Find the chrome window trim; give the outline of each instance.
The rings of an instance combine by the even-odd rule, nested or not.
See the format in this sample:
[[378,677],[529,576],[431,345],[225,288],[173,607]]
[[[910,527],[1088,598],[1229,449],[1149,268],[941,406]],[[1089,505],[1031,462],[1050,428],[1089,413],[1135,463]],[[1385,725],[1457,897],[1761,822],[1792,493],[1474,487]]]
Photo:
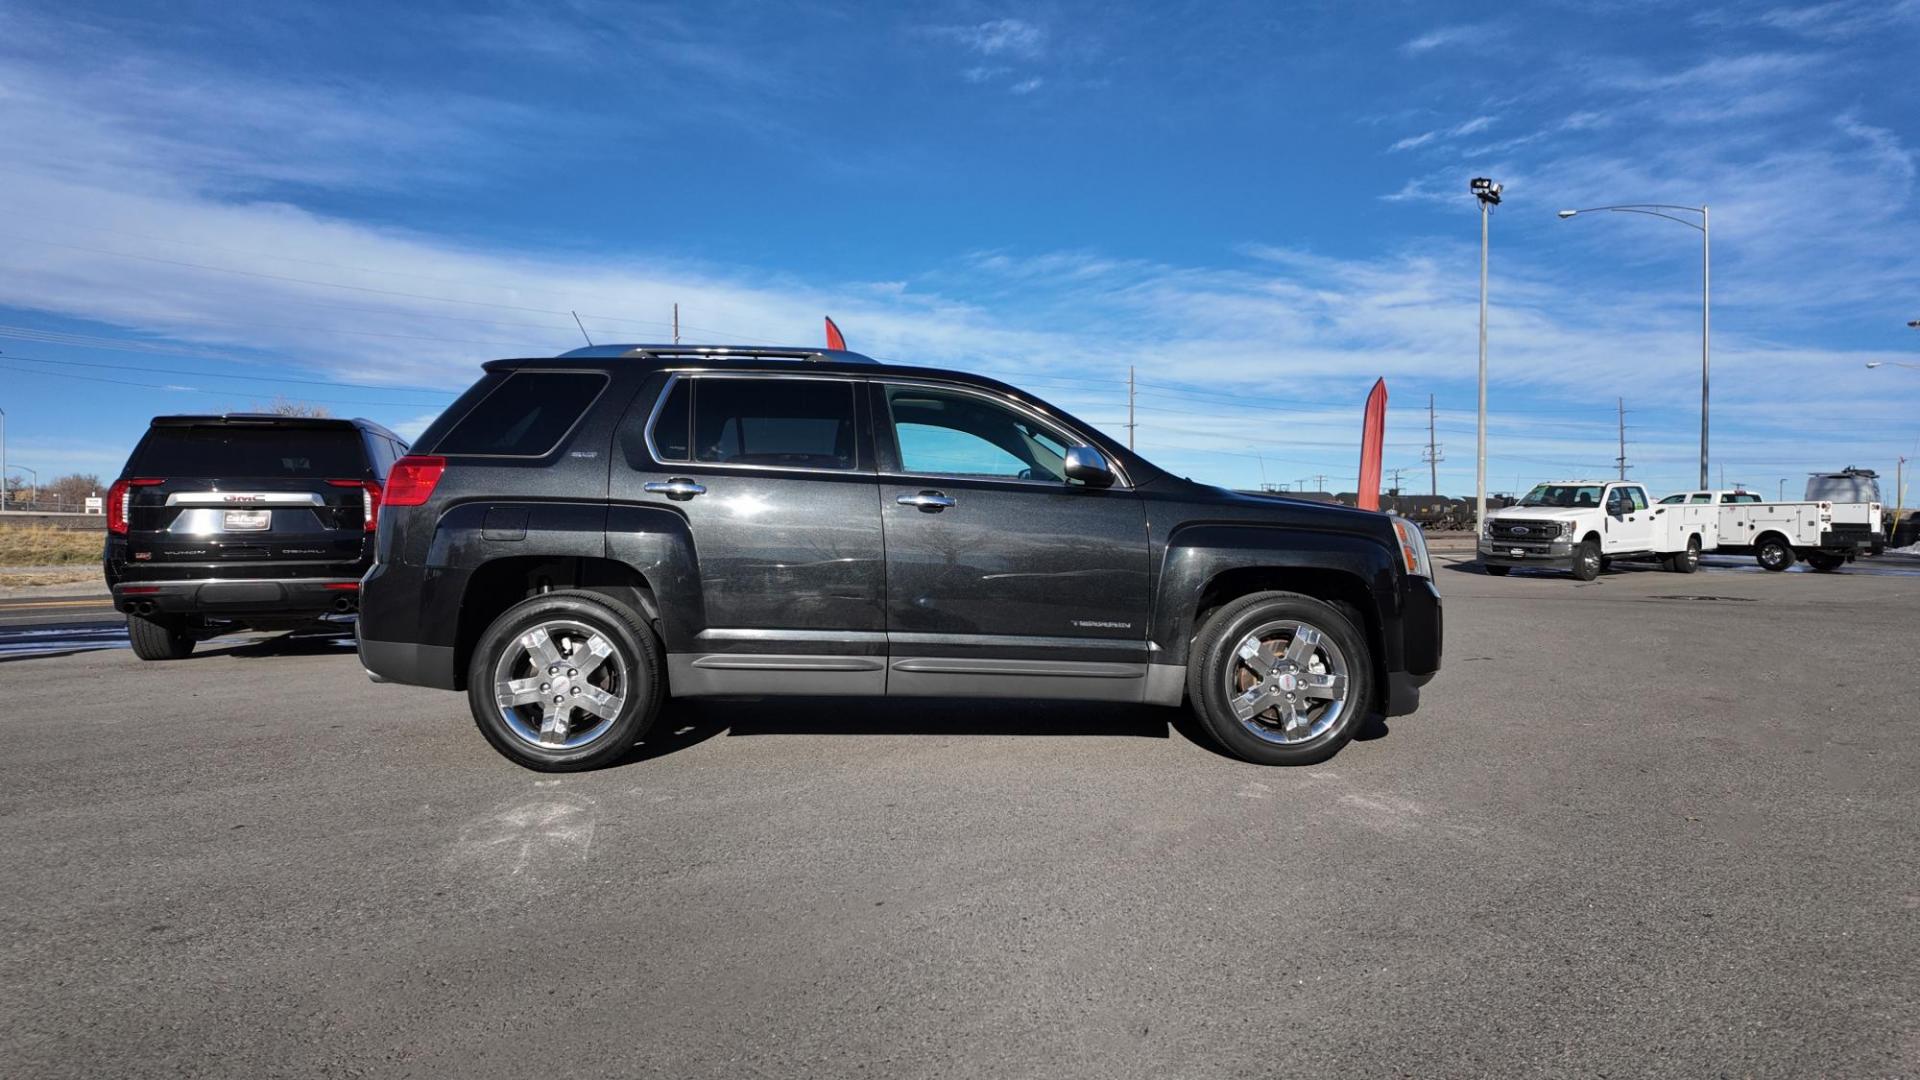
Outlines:
[[[1113,488],[1132,490],[1133,486],[1121,463],[1081,432],[1022,399],[996,391],[920,377],[870,377],[868,381],[885,387],[890,385],[921,386],[971,395],[1007,407],[1055,433],[1069,435],[1068,445],[1086,445],[1100,451],[1117,480]],[[1024,480],[1016,477],[903,471],[883,472],[880,476],[919,479],[934,478],[951,480],[1017,484],[1054,490],[1099,490],[1065,481]],[[891,435],[894,427],[889,405],[889,412],[884,421]],[[881,418],[875,417],[876,439]],[[896,435],[894,442],[897,457],[898,443]]]
[[[832,373],[746,372],[707,368],[668,369],[668,377],[650,410],[643,440],[652,462],[669,472],[677,466],[692,469],[717,469],[745,472],[770,471],[819,475],[825,477],[845,477],[872,478],[875,470],[862,467],[858,459],[858,438],[859,406],[857,385],[869,381],[863,378]],[[704,378],[804,380],[842,383],[847,385],[856,429],[856,460],[853,466],[844,469],[792,466],[760,465],[701,461],[694,458],[694,400],[689,401],[688,459],[667,459],[659,452],[654,440],[654,431],[662,411],[674,388],[683,378],[693,384]]]
[[596,376],[602,380],[601,385],[592,398],[586,403],[570,426],[543,452],[536,454],[497,454],[449,452],[436,445],[433,455],[467,459],[508,460],[538,460],[550,457],[573,437],[614,381],[611,372],[597,369],[537,368],[517,368],[510,371],[500,384],[471,406],[439,439],[441,444],[462,425],[471,414],[500,392],[516,376],[523,374],[554,374],[576,376]]

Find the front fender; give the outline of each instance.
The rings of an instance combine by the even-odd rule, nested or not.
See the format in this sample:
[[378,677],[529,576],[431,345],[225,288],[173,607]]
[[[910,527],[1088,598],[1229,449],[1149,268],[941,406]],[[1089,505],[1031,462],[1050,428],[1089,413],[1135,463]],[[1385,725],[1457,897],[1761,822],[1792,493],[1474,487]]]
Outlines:
[[1372,601],[1362,612],[1386,670],[1397,670],[1403,653],[1397,629],[1401,606],[1399,582],[1402,573],[1386,540],[1349,532],[1327,532],[1288,526],[1229,524],[1198,524],[1177,529],[1169,538],[1158,579],[1150,637],[1156,649],[1155,663],[1185,664],[1203,600],[1208,601],[1208,589],[1224,575],[1236,572],[1255,573],[1268,582],[1264,587],[1300,587],[1294,583],[1326,581],[1339,585],[1338,596]]

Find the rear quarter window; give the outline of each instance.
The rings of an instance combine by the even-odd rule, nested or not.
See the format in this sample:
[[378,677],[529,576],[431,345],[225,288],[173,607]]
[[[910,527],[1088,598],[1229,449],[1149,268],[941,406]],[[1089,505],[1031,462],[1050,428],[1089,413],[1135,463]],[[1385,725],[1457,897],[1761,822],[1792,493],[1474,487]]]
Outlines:
[[433,449],[435,454],[537,457],[551,453],[585,413],[607,384],[607,375],[596,372],[518,371],[506,378],[449,430]]

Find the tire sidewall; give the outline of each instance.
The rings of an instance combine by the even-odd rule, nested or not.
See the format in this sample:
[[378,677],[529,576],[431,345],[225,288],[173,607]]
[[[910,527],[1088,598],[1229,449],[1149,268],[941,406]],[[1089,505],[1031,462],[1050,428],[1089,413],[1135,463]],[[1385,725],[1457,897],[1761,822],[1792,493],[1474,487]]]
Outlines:
[[1597,545],[1590,541],[1582,541],[1575,549],[1573,556],[1572,573],[1575,578],[1582,581],[1593,581],[1600,575],[1602,558]]
[[[583,592],[555,592],[522,600],[495,619],[475,642],[467,672],[469,704],[477,727],[499,753],[518,764],[539,771],[575,771],[608,765],[625,756],[650,725],[664,696],[664,677],[657,639],[641,618],[607,598]],[[582,747],[561,751],[543,750],[523,741],[500,716],[494,700],[494,669],[504,650],[513,646],[518,636],[536,624],[562,618],[580,622],[607,636],[626,665],[629,686],[621,714],[601,737]]]
[[[1761,544],[1756,556],[1759,563],[1764,569],[1775,572],[1785,571],[1791,567],[1794,561],[1794,556],[1791,549],[1777,540],[1769,539]],[[1770,559],[1768,553],[1777,553],[1777,557]]]
[[[1299,594],[1272,592],[1252,595],[1223,608],[1209,619],[1196,641],[1196,650],[1189,668],[1189,698],[1205,729],[1225,751],[1243,760],[1264,765],[1310,765],[1330,758],[1349,742],[1373,709],[1374,697],[1373,655],[1368,639],[1348,612],[1331,604]],[[1297,744],[1270,743],[1246,731],[1229,706],[1223,681],[1234,650],[1241,638],[1261,624],[1278,620],[1296,620],[1312,625],[1331,637],[1347,661],[1349,686],[1348,708],[1337,725],[1313,740]]]

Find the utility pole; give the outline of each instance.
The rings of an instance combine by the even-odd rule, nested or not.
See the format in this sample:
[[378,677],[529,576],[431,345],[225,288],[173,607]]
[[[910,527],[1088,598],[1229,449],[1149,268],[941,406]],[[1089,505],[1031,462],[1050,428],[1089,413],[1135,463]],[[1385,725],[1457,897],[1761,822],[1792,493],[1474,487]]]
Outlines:
[[673,344],[680,344],[679,305],[675,301],[672,308],[672,322]]
[[1128,450],[1133,450],[1135,446],[1135,367],[1130,364],[1128,383],[1128,418],[1126,426],[1128,433]]
[[1429,444],[1426,454],[1426,461],[1430,466],[1430,495],[1437,496],[1437,464],[1444,459],[1436,440],[1436,432],[1434,395],[1430,393],[1429,408]]
[[1627,467],[1626,446],[1624,432],[1624,398],[1617,398],[1619,430],[1619,453],[1617,460],[1620,481],[1626,480]]
[[6,412],[0,408],[0,513],[6,509],[6,488],[5,483],[6,471],[6,455],[5,432]]
[[1480,204],[1481,224],[1478,409],[1476,468],[1476,533],[1486,522],[1486,424],[1488,269],[1489,221],[1491,208],[1500,202],[1502,185],[1481,176],[1470,181],[1470,189]]
[[1391,494],[1397,497],[1399,495],[1402,486],[1401,479],[1402,474],[1406,471],[1404,467],[1395,467],[1388,470],[1392,475]]
[[1325,482],[1326,478],[1324,474],[1315,474],[1316,491],[1326,493]]

